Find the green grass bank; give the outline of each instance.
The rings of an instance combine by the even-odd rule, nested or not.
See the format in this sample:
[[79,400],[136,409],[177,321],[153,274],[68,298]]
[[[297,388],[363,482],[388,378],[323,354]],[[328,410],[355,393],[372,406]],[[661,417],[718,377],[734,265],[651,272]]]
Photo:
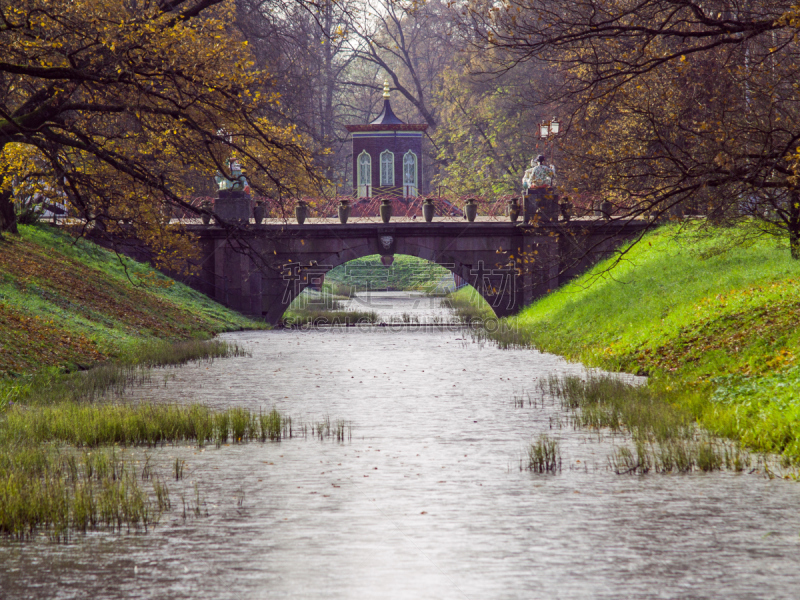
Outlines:
[[35,373],[49,368],[64,371],[87,367],[109,359],[121,359],[136,353],[136,347],[156,341],[175,341],[191,339],[206,339],[219,332],[264,326],[210,300],[206,296],[168,278],[148,266],[117,255],[85,240],[78,240],[49,226],[20,226],[20,235],[0,237],[0,379]]
[[[697,227],[668,225],[652,233],[631,248],[619,264],[599,263],[593,270],[532,305],[510,320],[495,339],[502,344],[523,344],[609,370],[648,374],[651,388],[676,407],[688,413],[711,433],[738,440],[754,450],[782,454],[787,461],[797,464],[800,459],[800,263],[791,259],[785,243],[768,237],[756,237],[743,229],[701,229]],[[469,290],[460,290],[460,301],[469,296]]]

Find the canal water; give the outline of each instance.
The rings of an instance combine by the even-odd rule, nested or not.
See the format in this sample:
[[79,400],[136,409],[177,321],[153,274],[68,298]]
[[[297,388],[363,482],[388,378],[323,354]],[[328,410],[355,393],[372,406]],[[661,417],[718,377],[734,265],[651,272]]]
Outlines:
[[[168,476],[176,459],[185,460],[185,479],[169,482],[173,507],[148,534],[91,533],[62,544],[41,539],[25,542],[0,541],[0,598],[168,598],[185,599],[298,598],[371,599],[797,598],[800,594],[800,484],[756,474],[617,475],[608,469],[608,455],[626,439],[570,428],[558,404],[540,393],[536,382],[553,374],[584,373],[582,366],[530,350],[504,350],[474,341],[467,331],[455,328],[357,327],[303,331],[244,332],[225,336],[251,349],[252,356],[165,370],[137,396],[160,402],[201,402],[213,407],[277,408],[299,424],[344,420],[349,434],[344,442],[305,436],[272,443],[251,443],[201,449],[189,446],[125,450],[131,460],[149,459]],[[519,469],[527,445],[544,432],[560,441],[563,468],[558,474],[539,474]],[[383,295],[381,311],[441,313],[434,300]]]

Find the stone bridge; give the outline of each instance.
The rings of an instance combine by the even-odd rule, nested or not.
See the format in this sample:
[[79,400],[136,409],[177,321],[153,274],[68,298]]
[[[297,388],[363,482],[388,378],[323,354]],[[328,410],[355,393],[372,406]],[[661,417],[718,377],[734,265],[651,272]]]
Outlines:
[[648,222],[640,220],[579,219],[567,222],[548,222],[538,225],[496,221],[460,222],[337,223],[241,225],[234,236],[223,228],[210,225],[188,225],[187,229],[198,236],[202,249],[201,272],[185,282],[230,308],[278,324],[289,303],[305,288],[327,271],[348,261],[369,255],[391,256],[398,254],[410,255],[442,265],[475,287],[489,303],[498,316],[508,316],[582,272],[614,250],[624,240],[645,231]]

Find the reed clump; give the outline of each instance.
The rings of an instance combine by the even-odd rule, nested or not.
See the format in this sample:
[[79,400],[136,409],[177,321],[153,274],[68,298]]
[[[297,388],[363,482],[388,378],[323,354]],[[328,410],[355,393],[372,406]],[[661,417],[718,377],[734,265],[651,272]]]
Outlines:
[[26,380],[0,380],[0,410],[12,403],[41,404],[53,404],[65,402],[95,402],[107,397],[120,397],[129,389],[152,381],[153,369],[162,366],[175,366],[194,361],[212,361],[219,358],[250,356],[250,352],[237,344],[221,340],[193,340],[175,343],[157,341],[138,345],[132,349],[119,361],[99,366],[88,370],[69,373],[61,373],[50,371],[40,373]]
[[[255,413],[239,407],[216,413],[205,406],[101,404],[63,402],[55,405],[11,406],[0,426],[0,535],[24,538],[44,529],[57,539],[66,539],[71,531],[148,529],[156,524],[160,516],[172,506],[168,487],[155,475],[147,457],[138,477],[134,466],[120,459],[112,445],[155,445],[191,441],[201,446],[212,441],[217,447],[230,442],[277,441],[294,436],[292,421],[275,410]],[[184,478],[185,461],[175,458],[173,472],[176,482]],[[325,435],[344,439],[335,425]],[[152,481],[152,491],[147,491],[141,482]],[[190,514],[198,513],[200,504],[196,503]],[[66,443],[81,450],[65,448]]]
[[615,433],[629,432],[631,436],[633,447],[618,447],[609,458],[609,467],[618,474],[655,472],[662,473],[701,471],[706,472],[724,469],[739,471],[749,468],[751,463],[750,454],[732,443],[712,438],[698,428],[692,414],[671,401],[669,391],[643,385],[633,385],[611,375],[594,375],[587,378],[575,376],[551,377],[540,382],[541,391],[560,399],[563,408],[575,410],[571,420],[574,426],[595,429],[608,429]]
[[233,408],[223,411],[214,411],[202,405],[176,405],[104,403],[89,404],[69,402],[46,406],[14,406],[7,411],[5,421],[0,428],[0,445],[18,442],[39,443],[58,442],[80,447],[92,448],[111,445],[134,445],[155,446],[179,442],[196,442],[200,447],[212,441],[217,446],[230,442],[263,441],[279,441],[293,436],[291,418],[283,416],[274,409],[268,413],[254,412],[241,408]]
[[328,310],[295,309],[286,312],[281,322],[282,326],[289,328],[294,327],[339,326],[349,326],[363,324],[374,324],[380,322],[377,312],[371,311]]
[[318,437],[321,440],[328,438],[334,439],[338,442],[348,441],[352,439],[352,426],[349,422],[339,419],[332,423],[330,416],[326,415],[322,421],[312,424],[311,428],[312,436]]
[[407,324],[419,324],[420,322],[418,315],[405,312],[401,313],[401,319],[402,323]]
[[528,460],[527,469],[537,473],[553,473],[561,471],[561,455],[558,441],[545,434],[541,434],[537,440],[528,447]]
[[154,342],[137,346],[132,349],[125,358],[123,362],[141,367],[157,367],[181,365],[189,362],[202,360],[211,362],[220,358],[247,357],[253,356],[250,352],[236,343],[218,339],[206,340],[189,340],[175,343],[171,342]]
[[156,525],[162,513],[169,508],[169,495],[166,486],[157,479],[153,481],[154,493],[150,495],[140,483],[133,465],[119,458],[113,449],[79,453],[63,450],[51,445],[22,444],[3,447],[0,461],[0,534],[23,539],[40,530],[46,530],[56,539],[66,539],[71,531],[105,530],[146,530]]

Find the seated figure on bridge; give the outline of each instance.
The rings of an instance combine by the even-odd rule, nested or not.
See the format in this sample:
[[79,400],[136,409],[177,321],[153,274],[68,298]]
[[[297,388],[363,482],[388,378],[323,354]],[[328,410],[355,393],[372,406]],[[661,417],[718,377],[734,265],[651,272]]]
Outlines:
[[523,192],[533,187],[552,186],[555,179],[555,169],[553,165],[544,165],[546,159],[544,155],[540,155],[535,159],[531,159],[531,168],[526,170],[522,180],[523,186]]
[[237,159],[229,159],[229,166],[231,170],[231,177],[230,179],[218,171],[215,176],[215,180],[219,190],[240,190],[248,194],[250,193],[250,188],[246,178],[242,171],[241,165]]

